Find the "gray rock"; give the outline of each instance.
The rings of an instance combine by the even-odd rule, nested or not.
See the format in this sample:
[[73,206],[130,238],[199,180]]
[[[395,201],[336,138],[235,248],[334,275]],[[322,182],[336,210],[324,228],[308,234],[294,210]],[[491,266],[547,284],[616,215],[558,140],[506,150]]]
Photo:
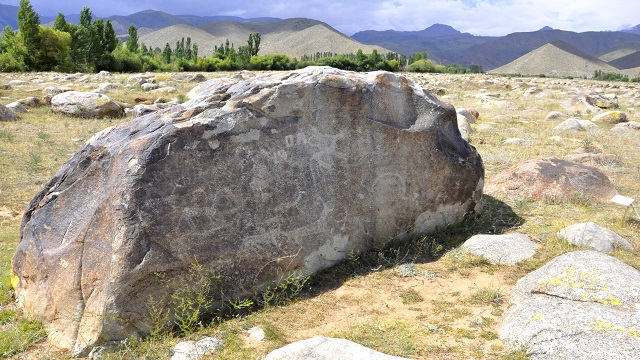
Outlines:
[[591,248],[598,251],[606,253],[613,251],[617,248],[621,248],[629,251],[633,250],[632,245],[625,239],[616,233],[604,227],[598,225],[592,222],[588,222],[571,225],[558,231],[557,236],[565,240],[574,245]]
[[640,271],[612,257],[596,251],[578,251],[561,255],[518,281],[510,296],[511,305],[506,314],[500,334],[502,341],[512,349],[523,348],[531,359],[640,359],[640,348],[638,344],[638,325],[640,321]]
[[156,105],[150,105],[138,104],[133,107],[132,114],[132,118],[137,118],[159,110],[161,109]]
[[11,90],[12,88],[13,87],[9,84],[0,84],[0,90]]
[[628,122],[620,123],[614,126],[611,130],[611,132],[616,133],[621,133],[632,132],[640,130],[640,122],[630,121]]
[[477,235],[473,236],[463,243],[462,248],[474,255],[488,259],[492,264],[513,265],[524,260],[529,259],[535,255],[537,245],[529,239],[526,235],[518,233],[513,233],[502,235]]
[[21,103],[26,106],[31,107],[38,107],[43,106],[43,104],[41,100],[35,97],[28,97],[26,98],[18,101]]
[[552,111],[546,116],[545,120],[565,120],[565,119],[569,118],[569,116],[561,112],[556,111]]
[[154,83],[149,83],[148,82],[141,84],[141,86],[142,90],[146,91],[150,91],[153,90],[158,89],[159,86],[158,85]]
[[116,103],[108,97],[102,94],[87,92],[76,92],[70,91],[54,96],[51,100],[52,110],[72,116],[87,118],[103,118],[107,117],[116,118],[124,116],[124,111],[120,105]]
[[249,337],[257,341],[264,341],[266,337],[265,331],[259,327],[253,327],[248,330]]
[[22,80],[11,80],[10,82],[9,80],[9,85],[16,86],[30,85],[29,84],[29,82]]
[[[466,214],[480,209],[484,171],[479,153],[458,135],[454,107],[441,102],[402,76],[386,72],[359,74],[321,66],[296,71],[267,73],[216,92],[106,129],[92,137],[34,198],[24,213],[21,242],[12,263],[20,306],[46,323],[51,343],[87,352],[96,342],[142,335],[148,331],[148,303],[151,299],[172,312],[171,294],[185,287],[194,263],[221,276],[227,299],[250,297],[279,279],[315,273],[345,259],[349,253],[383,245],[392,239],[427,233],[462,220]],[[214,307],[223,300],[214,298]]]
[[14,121],[19,119],[19,116],[12,110],[6,106],[0,104],[0,121]]
[[222,345],[222,341],[219,338],[208,337],[196,342],[190,341],[181,342],[175,345],[173,354],[170,360],[197,360],[207,355],[211,355]]
[[270,352],[263,360],[360,360],[364,359],[371,360],[401,360],[406,358],[398,357],[384,354],[373,350],[356,343],[343,339],[320,337],[316,337],[309,339],[296,342]]
[[221,94],[225,92],[228,88],[237,83],[237,80],[223,78],[213,79],[199,84],[186,94],[186,98],[191,99],[195,99],[204,95],[209,95]]
[[578,119],[573,118],[569,118],[558,125],[552,130],[561,131],[570,131],[574,132],[583,131],[585,130],[581,123]]
[[469,135],[472,131],[471,125],[466,117],[458,113],[457,118],[457,125],[460,133],[462,137],[465,141],[469,141]]
[[475,123],[476,119],[474,115],[468,110],[463,108],[458,108],[457,110],[456,108],[456,113],[465,117],[470,124],[471,124]]
[[522,145],[526,143],[526,140],[521,138],[509,138],[504,140],[504,144],[509,145]]
[[512,167],[504,170],[488,179],[485,189],[486,193],[499,197],[516,198],[526,198],[534,200],[558,200],[569,199],[579,194],[599,200],[609,201],[617,192],[608,177],[597,168],[574,163],[552,157],[537,159],[532,159],[519,163]]
[[53,86],[48,86],[44,88],[42,92],[43,92],[44,95],[49,95],[54,96],[62,93],[71,91],[71,88],[65,86],[57,85],[51,85]]
[[18,101],[6,105],[8,106],[6,107],[17,113],[27,113],[28,111],[24,106],[23,104]]
[[104,71],[100,71],[97,75],[97,77],[102,78],[106,78],[115,76],[111,73],[103,70]]
[[157,88],[149,91],[149,93],[155,94],[160,93],[171,93],[176,92],[176,89],[173,87],[160,87],[162,88]]
[[617,100],[608,98],[597,93],[591,93],[587,94],[581,94],[574,97],[573,98],[562,103],[563,108],[570,113],[577,113],[585,114],[598,113],[605,109],[617,108],[618,106]]
[[628,117],[627,114],[621,111],[607,111],[609,112],[602,113],[594,116],[592,119],[593,122],[603,122],[611,124],[616,124],[628,121]]

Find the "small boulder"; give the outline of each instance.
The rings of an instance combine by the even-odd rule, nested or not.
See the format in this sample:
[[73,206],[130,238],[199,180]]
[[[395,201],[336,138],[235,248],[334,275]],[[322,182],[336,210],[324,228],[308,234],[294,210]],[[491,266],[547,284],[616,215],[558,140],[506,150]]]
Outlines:
[[106,78],[113,77],[114,75],[108,71],[102,70],[104,71],[100,71],[97,75],[97,77],[102,78]]
[[264,341],[266,337],[266,333],[265,332],[262,328],[258,327],[253,327],[248,330],[249,337],[254,340],[259,342]]
[[315,337],[310,339],[299,341],[274,350],[267,355],[264,360],[301,360],[305,359],[322,360],[359,360],[363,359],[372,360],[405,360],[407,359],[381,353],[356,343],[343,339],[320,337]]
[[206,81],[206,78],[201,74],[195,74],[186,81],[190,82],[194,82],[198,83]]
[[462,248],[474,255],[485,258],[494,264],[510,265],[514,265],[524,260],[529,259],[535,254],[536,244],[525,235],[518,233],[513,233],[504,235],[477,235],[473,236],[463,243]]
[[640,130],[640,122],[630,121],[628,122],[620,123],[614,126],[611,130],[611,132],[616,133],[624,133],[632,131],[636,131]]
[[57,85],[51,85],[53,86],[48,86],[44,88],[42,92],[43,92],[44,95],[49,95],[54,96],[62,93],[72,91],[69,87]]
[[0,121],[11,121],[18,120],[19,118],[17,114],[12,110],[6,106],[0,104]]
[[12,88],[13,87],[9,84],[0,84],[0,90],[11,90]]
[[463,108],[458,108],[460,109],[456,109],[456,113],[460,116],[461,115],[465,117],[470,124],[471,124],[475,123],[476,119],[474,115],[468,110]]
[[170,360],[196,360],[208,355],[212,354],[223,344],[219,338],[208,337],[196,342],[192,341],[186,341],[176,344],[174,348],[174,353]]
[[596,115],[592,119],[593,122],[601,122],[613,124],[616,124],[629,121],[626,113],[619,111],[609,111],[604,113]]
[[11,80],[10,82],[9,80],[9,85],[15,86],[19,86],[28,85],[29,83],[29,82],[22,80]]
[[504,144],[509,145],[522,145],[526,143],[526,140],[521,138],[509,138],[504,140]]
[[636,359],[640,357],[640,349],[638,345],[638,325],[640,321],[640,271],[611,256],[595,251],[590,250],[571,252],[558,257],[518,281],[509,297],[511,305],[506,314],[500,334],[501,340],[512,349],[523,349],[532,360],[559,359]]
[[617,248],[621,248],[630,251],[634,249],[628,241],[618,234],[604,227],[598,225],[592,222],[586,222],[572,225],[562,229],[557,234],[558,237],[567,241],[573,245],[591,248],[598,251],[606,253],[613,251]]
[[569,118],[569,116],[561,112],[556,111],[552,111],[546,116],[545,120],[565,120],[565,119]]
[[472,131],[471,125],[466,117],[458,113],[457,118],[457,123],[459,131],[463,139],[468,142],[469,140],[469,135]]
[[141,86],[142,90],[146,91],[150,91],[153,90],[158,89],[158,85],[154,83],[143,83]]
[[76,92],[72,91],[63,93],[55,96],[51,99],[52,111],[59,112],[73,116],[87,118],[103,118],[107,117],[116,118],[124,116],[124,111],[121,106],[106,96],[102,94],[87,92]]
[[552,130],[559,131],[568,131],[575,132],[584,131],[585,129],[579,120],[574,118],[569,118],[558,125]]
[[27,113],[28,111],[24,106],[23,104],[22,104],[18,101],[6,105],[8,106],[6,107],[17,113]]
[[505,196],[509,198],[528,198],[536,200],[553,199],[570,199],[578,194],[580,194],[607,201],[618,193],[607,177],[598,168],[578,164],[552,157],[535,159],[522,162],[489,178],[485,187],[486,193],[496,196]]
[[617,108],[618,106],[616,99],[611,99],[600,94],[596,93],[591,93],[589,94],[583,94],[575,96],[573,98],[562,103],[563,108],[570,113],[578,112],[583,114],[598,113],[604,109]]
[[38,98],[34,97],[28,97],[26,98],[18,101],[21,103],[26,106],[31,107],[33,108],[42,106],[44,105],[42,101]]

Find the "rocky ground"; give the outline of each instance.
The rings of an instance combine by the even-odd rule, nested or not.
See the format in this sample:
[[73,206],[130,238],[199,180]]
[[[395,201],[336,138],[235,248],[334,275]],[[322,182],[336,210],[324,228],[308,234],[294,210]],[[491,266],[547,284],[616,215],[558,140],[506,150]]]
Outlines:
[[[214,338],[208,358],[257,358],[287,344],[319,336],[346,339],[386,354],[412,359],[577,358],[609,348],[619,349],[618,358],[637,358],[639,293],[628,286],[638,281],[640,221],[631,209],[608,201],[616,193],[634,199],[640,197],[640,113],[640,84],[545,78],[513,78],[485,75],[405,74],[408,78],[457,108],[460,132],[477,148],[484,161],[486,176],[484,212],[458,226],[406,244],[371,253],[353,254],[347,262],[309,280],[295,297],[276,303],[265,301],[222,321],[214,321],[181,336],[163,335],[151,341],[126,340],[118,349],[103,348],[102,358],[168,358],[179,341]],[[22,211],[34,195],[83,142],[105,127],[185,101],[187,93],[201,81],[215,77],[250,78],[256,74],[243,72],[200,74],[0,74],[0,126],[0,194],[0,255],[3,280],[0,297],[1,313],[15,314],[0,322],[5,337],[16,337],[20,314],[13,308],[8,277],[10,259],[19,240],[18,229]],[[65,358],[69,354],[38,341],[30,346],[21,344],[11,350],[15,358]],[[95,94],[92,101],[64,100],[55,96],[71,91]],[[494,238],[465,242],[475,235],[496,235],[511,234],[508,239]],[[567,235],[568,227],[586,223],[577,235]],[[101,107],[115,111],[102,114]],[[595,225],[606,229],[598,234]]]

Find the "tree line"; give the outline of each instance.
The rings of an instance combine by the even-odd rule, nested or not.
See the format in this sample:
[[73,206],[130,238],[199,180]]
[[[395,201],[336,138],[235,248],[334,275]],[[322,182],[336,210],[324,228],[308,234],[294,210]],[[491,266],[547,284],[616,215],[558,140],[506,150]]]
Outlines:
[[359,50],[356,54],[335,54],[328,52],[303,55],[299,60],[283,54],[258,55],[262,40],[261,33],[250,34],[247,43],[236,48],[229,40],[215,47],[212,54],[201,56],[198,45],[192,42],[190,37],[183,38],[174,45],[167,43],[163,49],[147,47],[144,43],[139,43],[136,25],[129,25],[127,41],[123,43],[119,40],[109,19],[93,19],[91,10],[86,5],[81,11],[79,24],[68,23],[63,14],[59,13],[52,28],[41,26],[39,16],[34,10],[29,0],[21,0],[18,12],[18,33],[14,32],[9,26],[4,28],[0,42],[0,72],[38,71],[81,72],[94,72],[104,70],[118,72],[163,71],[225,71],[245,69],[252,70],[291,70],[313,65],[325,65],[346,70],[359,71],[385,70],[389,71],[446,72],[456,73],[483,72],[482,68],[476,65],[467,67],[460,65],[438,65],[429,60],[426,53],[414,54],[407,56],[391,52],[380,55],[375,49],[368,55]]

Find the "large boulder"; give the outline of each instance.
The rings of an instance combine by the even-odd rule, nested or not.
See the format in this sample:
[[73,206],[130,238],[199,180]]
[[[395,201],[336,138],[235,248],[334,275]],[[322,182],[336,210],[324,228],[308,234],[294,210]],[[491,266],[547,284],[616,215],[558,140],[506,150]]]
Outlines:
[[608,178],[597,168],[567,161],[552,157],[528,160],[520,163],[495,175],[488,179],[485,192],[495,196],[505,196],[509,198],[527,198],[535,200],[562,200],[570,199],[578,195],[582,195],[602,200],[609,200],[618,193]]
[[509,265],[514,265],[522,261],[532,258],[535,254],[537,245],[524,234],[516,233],[493,235],[486,235],[482,234],[473,236],[463,243],[462,249],[471,253],[471,254],[485,258],[494,264]]
[[640,320],[640,271],[606,254],[590,250],[572,252],[560,256],[518,281],[510,296],[511,305],[506,314],[500,334],[504,343],[513,348],[523,348],[531,359],[639,359],[638,335]]
[[561,104],[563,108],[570,113],[578,113],[585,114],[598,113],[605,109],[612,109],[618,107],[617,99],[612,99],[598,93],[581,94],[577,95]]
[[69,91],[54,96],[51,100],[52,110],[58,112],[73,116],[87,118],[106,118],[104,117],[116,118],[124,116],[124,110],[120,105],[107,96],[98,93]]
[[246,81],[210,80],[223,82],[195,99],[106,129],[88,141],[29,204],[21,225],[21,240],[12,265],[18,303],[25,311],[46,323],[52,343],[84,355],[96,343],[149,333],[149,302],[172,313],[171,294],[190,284],[194,266],[215,274],[220,280],[211,292],[226,299],[252,295],[275,281],[324,269],[346,258],[349,253],[385,244],[392,239],[428,232],[462,220],[465,214],[480,209],[484,169],[477,151],[459,136],[454,108],[439,101],[405,78],[388,72],[357,74],[319,66],[291,72],[266,74]]
[[558,231],[557,236],[576,246],[580,246],[594,249],[601,252],[608,253],[620,248],[630,251],[633,250],[633,246],[628,241],[618,234],[611,230],[591,222],[580,223],[569,226]]
[[12,121],[17,120],[20,118],[19,117],[13,110],[8,107],[4,105],[0,104],[0,121]]

